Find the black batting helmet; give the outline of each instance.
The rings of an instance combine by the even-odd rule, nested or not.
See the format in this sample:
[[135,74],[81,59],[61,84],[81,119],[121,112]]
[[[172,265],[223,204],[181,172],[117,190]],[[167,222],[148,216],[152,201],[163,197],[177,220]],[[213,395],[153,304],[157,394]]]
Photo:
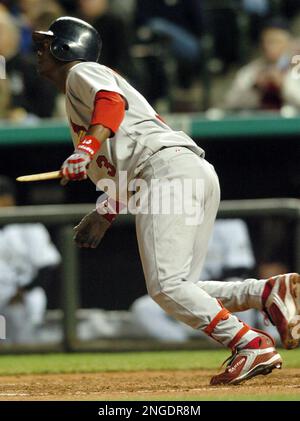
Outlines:
[[55,58],[61,61],[67,62],[79,60],[97,62],[100,56],[102,44],[101,37],[95,28],[83,20],[67,16],[56,19],[50,26],[48,31],[34,31],[32,37],[35,42],[41,42],[46,36],[53,37],[53,40],[50,46],[50,51]]

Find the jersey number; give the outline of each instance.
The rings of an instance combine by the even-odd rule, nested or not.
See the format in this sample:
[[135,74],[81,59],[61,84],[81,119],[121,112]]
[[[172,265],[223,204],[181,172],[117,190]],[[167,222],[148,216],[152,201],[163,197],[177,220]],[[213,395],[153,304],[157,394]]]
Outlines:
[[107,173],[109,176],[114,177],[116,174],[116,169],[107,159],[104,155],[99,155],[96,161],[99,168],[101,168],[105,167],[107,169]]

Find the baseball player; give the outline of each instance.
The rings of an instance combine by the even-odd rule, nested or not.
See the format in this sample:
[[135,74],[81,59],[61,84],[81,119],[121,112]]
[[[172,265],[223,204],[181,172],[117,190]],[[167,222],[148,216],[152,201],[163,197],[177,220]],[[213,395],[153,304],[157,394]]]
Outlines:
[[[233,354],[224,372],[211,378],[211,385],[239,383],[259,374],[267,374],[282,365],[282,360],[275,347],[273,338],[265,333],[253,329],[237,319],[230,312],[256,308],[264,311],[279,330],[283,345],[287,348],[295,348],[299,343],[295,330],[296,321],[300,311],[300,276],[296,274],[280,275],[267,280],[248,279],[243,282],[198,282],[208,243],[219,204],[220,194],[218,179],[213,167],[204,159],[204,152],[186,133],[174,131],[163,122],[143,96],[118,74],[98,62],[101,50],[101,40],[97,31],[84,21],[69,17],[61,17],[52,23],[48,31],[35,31],[32,36],[37,48],[38,72],[50,80],[66,95],[66,109],[75,150],[64,162],[61,169],[63,180],[82,180],[88,177],[96,184],[102,188],[101,180],[106,180],[107,185],[118,185],[125,172],[127,179],[127,189],[132,188],[132,180],[136,180],[135,192],[139,192],[139,185],[150,187],[142,199],[153,205],[150,212],[139,212],[136,216],[136,227],[139,249],[149,295],[170,315],[196,329],[200,329],[231,350]],[[153,199],[153,187],[174,180],[181,181],[183,186],[186,180],[201,181],[204,188],[203,194],[191,194],[188,199],[194,207],[202,210],[198,224],[188,221],[190,210],[170,213],[156,212],[157,198]],[[119,196],[102,195],[102,202],[75,227],[75,242],[82,247],[97,247],[116,215],[127,203],[116,203]],[[177,202],[178,190],[172,189],[169,196]],[[164,201],[164,189],[157,189],[159,200]]]

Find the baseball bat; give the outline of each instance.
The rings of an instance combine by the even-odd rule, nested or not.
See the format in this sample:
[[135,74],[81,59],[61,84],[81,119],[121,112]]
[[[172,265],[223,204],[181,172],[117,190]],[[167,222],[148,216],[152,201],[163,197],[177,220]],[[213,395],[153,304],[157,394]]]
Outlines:
[[27,182],[42,181],[56,179],[62,178],[61,172],[58,170],[59,171],[55,171],[43,173],[34,174],[21,176],[16,178],[17,181],[20,182]]

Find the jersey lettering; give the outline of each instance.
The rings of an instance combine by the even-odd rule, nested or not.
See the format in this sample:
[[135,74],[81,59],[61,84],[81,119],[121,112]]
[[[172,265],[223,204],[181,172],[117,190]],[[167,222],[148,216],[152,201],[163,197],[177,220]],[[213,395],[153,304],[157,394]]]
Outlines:
[[101,168],[105,167],[107,170],[107,174],[112,177],[114,177],[116,174],[116,169],[107,159],[104,155],[99,155],[96,161],[99,168]]

